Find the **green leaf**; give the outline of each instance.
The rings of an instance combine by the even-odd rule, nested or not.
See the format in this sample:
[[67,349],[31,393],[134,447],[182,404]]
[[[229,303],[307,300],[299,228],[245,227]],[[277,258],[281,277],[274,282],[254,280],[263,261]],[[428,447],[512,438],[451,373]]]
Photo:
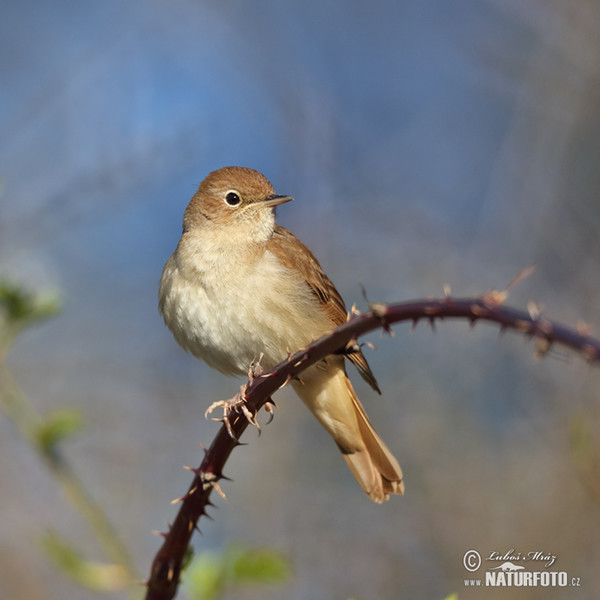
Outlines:
[[216,553],[208,552],[203,552],[197,556],[186,570],[184,576],[186,588],[189,590],[190,596],[196,600],[216,600],[225,588],[227,577],[224,568],[222,556]]
[[81,412],[75,409],[63,409],[52,412],[38,428],[34,433],[34,437],[43,454],[52,454],[56,449],[59,443],[68,437],[82,430],[84,426],[84,420]]
[[233,583],[265,583],[269,584],[283,582],[289,579],[291,571],[288,561],[283,558],[280,554],[272,550],[266,549],[249,549],[238,546],[233,546],[228,550],[229,558],[231,565],[231,574]]
[[60,310],[60,302],[58,296],[53,293],[34,293],[15,283],[10,282],[6,280],[0,280],[0,308],[2,311],[3,319],[11,326],[17,325],[18,326],[45,319],[54,315]]
[[60,309],[60,302],[57,294],[40,294],[27,291],[20,285],[0,279],[0,359],[6,354],[17,334],[30,325],[55,315]]
[[121,565],[88,561],[83,559],[75,549],[55,532],[49,531],[41,540],[42,546],[48,556],[57,567],[67,576],[79,584],[91,589],[103,591],[115,591],[123,589],[128,583],[127,570]]
[[291,575],[291,569],[288,561],[275,551],[267,549],[252,549],[237,545],[232,545],[221,553],[211,552],[203,552],[194,559],[185,573],[185,584],[190,597],[196,600],[215,600],[223,594],[226,588],[234,586],[244,586],[257,584],[270,585],[288,581]]

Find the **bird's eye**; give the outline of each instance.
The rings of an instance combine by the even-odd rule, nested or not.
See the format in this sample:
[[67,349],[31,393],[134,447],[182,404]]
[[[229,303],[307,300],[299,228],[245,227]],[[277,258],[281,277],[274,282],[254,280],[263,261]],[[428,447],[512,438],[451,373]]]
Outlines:
[[239,195],[236,191],[229,191],[225,196],[225,202],[228,206],[232,207],[236,207],[237,206],[241,203],[241,199]]

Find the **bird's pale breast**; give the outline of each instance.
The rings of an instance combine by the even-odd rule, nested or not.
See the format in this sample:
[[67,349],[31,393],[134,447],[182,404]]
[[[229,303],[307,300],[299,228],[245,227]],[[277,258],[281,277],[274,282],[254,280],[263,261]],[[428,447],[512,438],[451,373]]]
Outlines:
[[160,309],[166,323],[181,346],[213,367],[225,373],[247,373],[249,365],[262,354],[261,364],[266,370],[285,358],[288,352],[293,352],[330,330],[333,325],[319,307],[319,303],[311,289],[301,277],[282,266],[272,253],[266,251],[250,260],[239,260],[229,252],[228,257],[195,252],[191,255],[177,251],[166,264],[160,285]]

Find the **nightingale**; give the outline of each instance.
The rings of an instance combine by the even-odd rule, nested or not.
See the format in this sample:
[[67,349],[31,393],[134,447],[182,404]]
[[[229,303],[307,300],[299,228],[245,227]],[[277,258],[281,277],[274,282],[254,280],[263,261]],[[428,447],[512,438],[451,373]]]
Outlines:
[[[289,196],[276,194],[268,179],[257,171],[242,167],[225,167],[210,173],[202,182],[184,212],[182,237],[166,264],[159,285],[159,310],[179,345],[225,375],[247,374],[249,366],[261,355],[261,367],[267,371],[293,353],[347,320],[347,311],[342,298],[309,249],[289,231],[275,223],[275,208],[293,199]],[[297,394],[335,441],[352,473],[366,494],[378,503],[404,491],[401,467],[371,425],[347,375],[344,355],[331,355],[301,373],[291,384]],[[353,363],[367,382],[380,393],[377,383],[361,350],[356,345],[345,352],[345,357]]]

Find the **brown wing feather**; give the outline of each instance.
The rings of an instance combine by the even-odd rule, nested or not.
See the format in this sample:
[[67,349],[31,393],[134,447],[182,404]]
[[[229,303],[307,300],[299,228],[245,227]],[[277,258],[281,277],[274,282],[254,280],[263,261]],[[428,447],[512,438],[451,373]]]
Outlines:
[[[273,237],[268,242],[267,247],[285,267],[300,274],[315,294],[329,318],[337,327],[347,321],[347,311],[343,300],[334,285],[325,274],[316,258],[312,253],[299,239],[286,229],[276,224]],[[361,350],[352,348],[345,352],[346,356],[356,367],[361,375],[374,390],[381,393],[376,380]]]

